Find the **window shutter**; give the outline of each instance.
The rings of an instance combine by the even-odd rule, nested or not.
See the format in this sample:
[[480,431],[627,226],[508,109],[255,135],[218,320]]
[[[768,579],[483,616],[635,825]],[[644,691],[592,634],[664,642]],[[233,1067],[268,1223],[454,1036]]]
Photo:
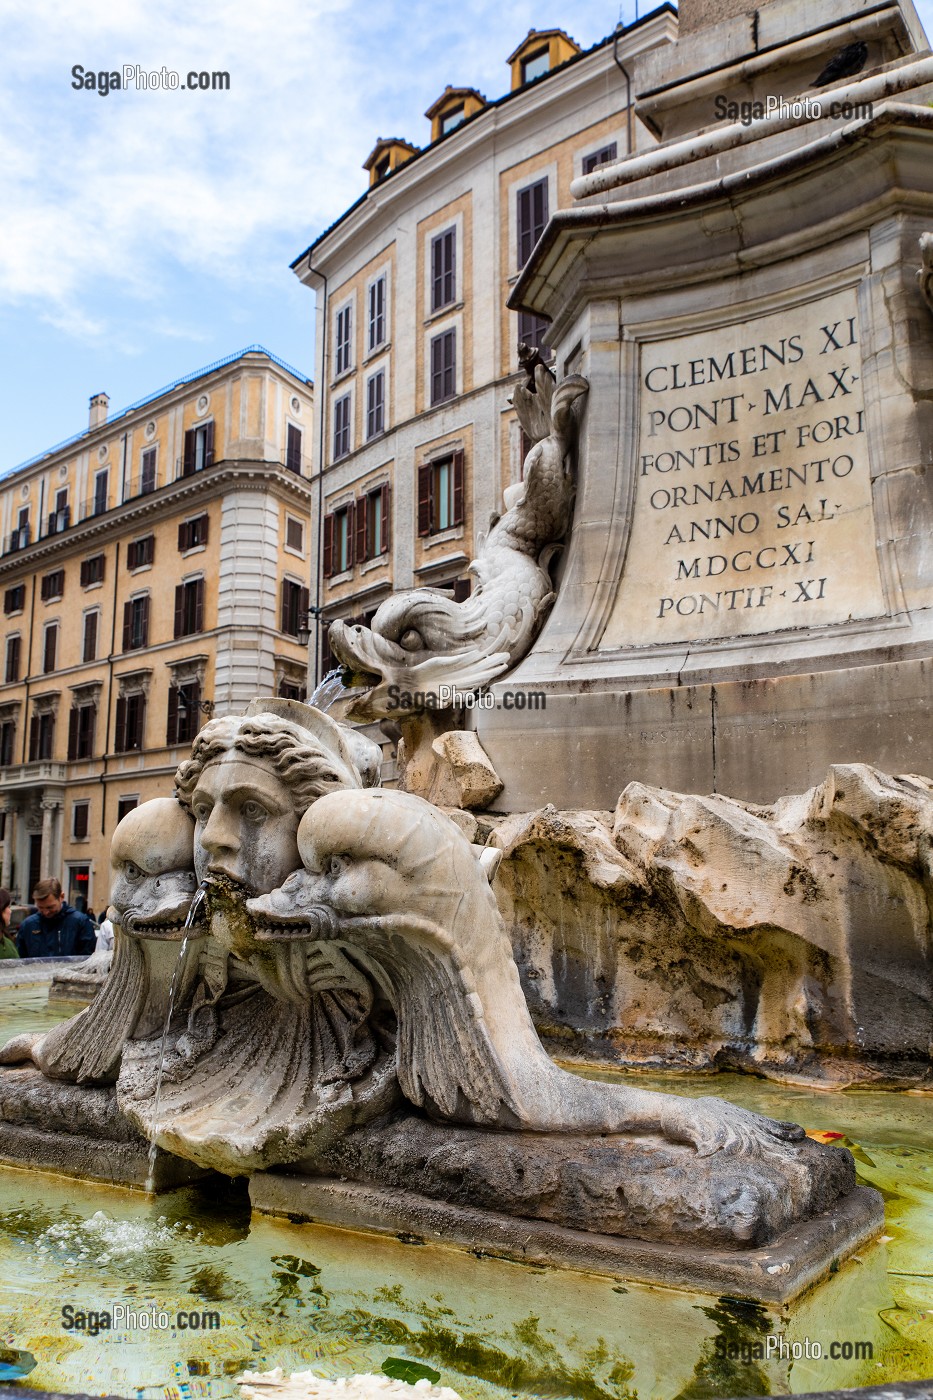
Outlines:
[[123,620],[123,626],[122,649],[125,652],[131,649],[131,644],[132,604],[128,600],[124,605]]
[[347,569],[351,568],[356,563],[354,550],[355,542],[355,524],[356,520],[355,509],[355,503],[351,501],[346,508],[347,522]]
[[196,429],[190,429],[185,432],[184,443],[183,468],[183,474],[187,476],[194,473],[195,469],[196,453]]
[[387,553],[389,549],[389,527],[391,486],[387,483],[382,487],[380,504],[381,518],[381,537],[382,553]]
[[453,475],[453,516],[452,525],[457,526],[464,524],[464,455],[463,450],[454,452],[452,461]]
[[438,402],[442,396],[443,366],[442,353],[442,337],[437,337],[431,341],[431,403]]
[[528,187],[518,192],[517,203],[517,260],[519,267],[523,267],[530,252],[531,198],[531,191]]
[[177,743],[178,725],[178,702],[179,692],[177,686],[173,685],[169,687],[168,698],[168,711],[166,741],[169,746]]
[[179,552],[185,552],[188,547],[188,537],[189,531],[188,522],[180,522],[178,529],[178,546]]
[[362,562],[370,557],[367,545],[368,504],[366,496],[362,496],[357,500],[355,508],[355,539],[354,554],[357,562]]
[[197,734],[200,728],[199,709],[201,698],[200,682],[194,681],[189,685],[186,722],[187,730],[185,740],[190,742]]
[[287,424],[286,468],[300,475],[302,436],[301,431],[292,424]]
[[418,534],[420,538],[430,535],[432,526],[433,510],[433,466],[429,463],[418,468]]
[[140,645],[144,647],[148,646],[149,616],[150,600],[148,595],[141,599],[141,617],[140,621],[141,641]]
[[280,630],[287,633],[289,630],[290,595],[291,591],[289,580],[282,580],[280,615]]
[[209,517],[206,513],[200,518],[199,533],[199,543],[206,545],[209,537]]
[[436,309],[443,304],[443,271],[442,238],[438,237],[433,240],[432,247],[432,310]]
[[175,589],[174,610],[174,623],[173,634],[176,639],[183,635],[184,621],[184,585],[177,585]]
[[445,397],[453,396],[456,391],[456,332],[452,330],[446,333],[443,339],[443,393]]
[[533,187],[534,226],[532,232],[533,244],[537,242],[544,230],[548,217],[548,188],[546,180],[542,180]]
[[204,468],[212,466],[214,459],[214,423],[212,419],[205,427],[204,442]]
[[117,699],[114,744],[114,752],[124,752],[126,748],[126,716],[127,702],[125,696],[121,696]]
[[445,303],[452,303],[455,299],[456,277],[456,232],[453,228],[444,235],[444,282],[443,291]]
[[203,630],[204,592],[204,579],[201,578],[195,581],[194,631],[199,632]]
[[334,519],[333,513],[325,516],[323,524],[323,568],[324,576],[328,578],[333,577],[333,553]]
[[73,707],[69,713],[68,754],[69,762],[77,759],[78,743],[79,710]]
[[40,595],[42,600],[45,601],[50,597],[50,590],[49,586],[50,580],[50,575],[44,575],[41,581],[40,590]]
[[[129,570],[135,569],[138,563],[137,556],[138,547],[136,541],[131,541],[127,547],[127,566]],[[82,576],[82,583],[85,581]],[[82,574],[84,567],[82,564]]]
[[31,762],[36,761],[38,757],[39,737],[39,715],[34,713],[30,720],[29,743],[29,759]]
[[310,610],[310,589],[306,587],[302,587],[300,591],[299,600],[299,614],[308,617]]
[[45,633],[44,656],[44,672],[50,672],[55,670],[57,643],[57,626],[53,625],[47,628]]

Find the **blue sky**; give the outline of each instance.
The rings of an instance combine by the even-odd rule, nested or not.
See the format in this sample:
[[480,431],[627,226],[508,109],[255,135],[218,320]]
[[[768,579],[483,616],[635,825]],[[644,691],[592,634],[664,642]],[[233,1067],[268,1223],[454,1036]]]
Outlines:
[[[561,26],[585,47],[635,17],[635,1],[573,0],[470,0],[469,5],[365,0],[200,0],[82,0],[0,0],[4,52],[0,85],[0,314],[3,330],[1,473],[86,427],[88,396],[105,389],[115,411],[189,371],[258,341],[306,373],[313,370],[313,297],[289,271],[289,262],[365,189],[361,164],[379,135],[399,135],[423,145],[429,133],[424,111],[448,83],[475,86],[492,99],[508,89],[507,56],[531,27]],[[149,70],[229,70],[229,92],[74,91],[71,69],[118,70],[127,62]],[[933,0],[917,5],[929,33],[933,27]]]

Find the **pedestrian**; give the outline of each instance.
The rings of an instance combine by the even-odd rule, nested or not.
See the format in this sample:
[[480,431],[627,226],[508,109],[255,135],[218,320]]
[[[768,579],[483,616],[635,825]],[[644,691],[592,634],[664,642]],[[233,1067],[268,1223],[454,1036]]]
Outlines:
[[18,958],[19,954],[16,945],[9,936],[9,929],[12,912],[12,897],[9,891],[4,888],[0,888],[0,959]]
[[32,893],[37,912],[26,918],[20,926],[16,941],[20,957],[26,958],[83,955],[89,955],[95,951],[96,929],[85,914],[71,907],[63,898],[61,884],[56,878],[51,877],[39,881]]
[[108,916],[105,916],[98,925],[96,947],[96,952],[113,950],[114,945],[114,927],[112,922]]

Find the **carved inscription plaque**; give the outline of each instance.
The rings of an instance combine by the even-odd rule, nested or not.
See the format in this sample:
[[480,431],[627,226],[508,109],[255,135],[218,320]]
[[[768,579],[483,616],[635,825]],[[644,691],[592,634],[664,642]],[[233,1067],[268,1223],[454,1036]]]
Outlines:
[[640,347],[636,479],[631,532],[618,594],[601,645],[602,649],[769,633],[874,617],[884,612],[872,509],[855,290],[850,289],[729,326],[644,344]]

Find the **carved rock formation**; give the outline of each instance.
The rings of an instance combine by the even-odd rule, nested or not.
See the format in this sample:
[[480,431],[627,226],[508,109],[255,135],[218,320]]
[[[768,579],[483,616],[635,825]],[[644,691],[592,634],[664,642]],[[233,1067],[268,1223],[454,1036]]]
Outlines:
[[930,1081],[933,784],[921,777],[892,778],[863,765],[835,765],[819,787],[764,808],[723,797],[684,796],[634,783],[625,788],[614,814],[544,811],[502,820],[490,839],[504,854],[496,886],[536,1024],[552,1048],[644,1066],[741,1067],[789,1080],[907,1084]]

